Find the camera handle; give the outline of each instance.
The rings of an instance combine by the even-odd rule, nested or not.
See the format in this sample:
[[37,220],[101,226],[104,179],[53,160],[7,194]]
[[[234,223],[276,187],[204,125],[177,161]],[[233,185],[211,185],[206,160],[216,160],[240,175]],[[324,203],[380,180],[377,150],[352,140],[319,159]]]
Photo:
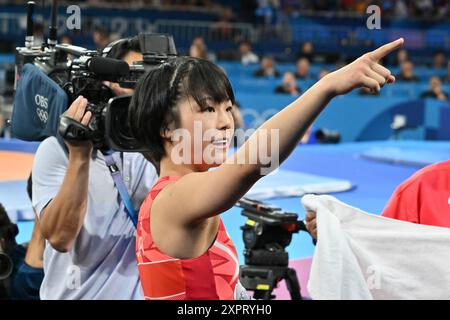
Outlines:
[[59,125],[59,132],[61,136],[64,140],[71,141],[85,141],[89,140],[91,136],[90,129],[79,122],[71,118],[61,114]]

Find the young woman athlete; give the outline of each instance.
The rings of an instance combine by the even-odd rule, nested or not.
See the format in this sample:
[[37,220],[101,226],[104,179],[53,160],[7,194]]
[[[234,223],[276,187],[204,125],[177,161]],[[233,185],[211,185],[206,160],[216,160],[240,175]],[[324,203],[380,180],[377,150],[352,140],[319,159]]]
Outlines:
[[[231,157],[227,158],[227,150],[234,132],[233,113],[234,96],[230,83],[221,69],[208,61],[191,58],[177,58],[145,74],[138,83],[131,104],[129,116],[133,135],[152,149],[147,158],[160,166],[160,178],[149,193],[140,210],[137,233],[136,254],[144,294],[147,299],[239,299],[242,287],[238,284],[239,266],[236,250],[221,221],[220,214],[233,206],[263,175],[264,169],[271,170],[288,157],[311,124],[332,98],[360,87],[365,87],[377,92],[384,84],[396,81],[389,70],[379,64],[380,59],[403,44],[403,39],[398,39],[362,56],[349,65],[327,75],[315,84],[300,97],[264,123]],[[265,151],[269,155],[270,161],[263,157]]]

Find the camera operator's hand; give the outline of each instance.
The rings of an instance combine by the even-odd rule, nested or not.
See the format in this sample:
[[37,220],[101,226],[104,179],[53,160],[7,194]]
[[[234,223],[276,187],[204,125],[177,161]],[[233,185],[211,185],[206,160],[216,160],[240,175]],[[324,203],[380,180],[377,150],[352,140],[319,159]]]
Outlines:
[[336,71],[325,76],[322,80],[326,81],[331,92],[332,96],[344,94],[349,92],[354,89],[362,87],[367,88],[372,92],[379,92],[381,88],[387,83],[393,83],[395,78],[388,69],[379,64],[379,61],[391,52],[399,48],[403,45],[404,40],[401,38],[397,40],[384,45],[373,51],[366,53],[350,64]]
[[317,215],[316,212],[310,211],[308,210],[306,215],[305,224],[308,231],[315,240],[317,240],[317,223],[316,219]]
[[[71,105],[64,115],[86,126],[89,122],[91,120],[92,114],[90,111],[86,112],[85,113],[88,101],[83,96],[79,96]],[[91,141],[84,141],[80,142],[66,141],[66,143],[69,149],[69,154],[72,156],[77,156],[85,158],[90,158],[92,152],[93,146]]]
[[130,88],[125,88],[121,87],[118,83],[110,83],[110,87],[116,96],[129,95],[134,93],[134,90]]
[[[89,170],[93,146],[91,141],[79,141],[81,142],[66,141],[69,151],[69,159],[64,179],[57,194],[40,213],[41,218],[40,221],[41,233],[55,250],[62,252],[68,252],[73,246],[82,227],[87,210]],[[76,99],[65,113],[66,116],[86,126],[89,122],[92,116],[91,112],[86,112],[87,100],[81,96]]]

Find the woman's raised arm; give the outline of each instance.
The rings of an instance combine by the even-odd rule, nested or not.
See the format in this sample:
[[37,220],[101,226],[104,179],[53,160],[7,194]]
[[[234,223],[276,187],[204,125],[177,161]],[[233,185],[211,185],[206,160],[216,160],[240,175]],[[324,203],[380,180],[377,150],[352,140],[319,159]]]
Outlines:
[[356,88],[365,87],[377,92],[387,83],[393,83],[395,79],[389,70],[379,64],[380,60],[392,51],[401,47],[404,39],[398,39],[362,56],[350,64],[326,76],[315,84],[295,101],[286,107],[264,123],[246,142],[236,153],[214,171],[186,174],[176,183],[166,187],[158,196],[158,202],[154,204],[160,208],[164,207],[165,214],[186,224],[192,224],[221,213],[234,205],[252,186],[258,179],[277,167],[285,160],[294,149],[308,128],[333,97],[347,93]]

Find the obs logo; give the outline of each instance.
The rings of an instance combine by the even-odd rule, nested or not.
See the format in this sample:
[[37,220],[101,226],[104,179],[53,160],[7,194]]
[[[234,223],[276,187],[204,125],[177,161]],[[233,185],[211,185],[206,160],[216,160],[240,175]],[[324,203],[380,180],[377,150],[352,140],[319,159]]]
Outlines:
[[43,108],[47,109],[48,105],[48,98],[45,97],[40,95],[36,95],[35,98],[35,103],[39,106]]
[[47,110],[48,106],[48,98],[45,97],[41,95],[36,95],[35,98],[35,102],[37,106],[36,111],[37,114],[42,123],[46,123],[48,119],[48,114]]

